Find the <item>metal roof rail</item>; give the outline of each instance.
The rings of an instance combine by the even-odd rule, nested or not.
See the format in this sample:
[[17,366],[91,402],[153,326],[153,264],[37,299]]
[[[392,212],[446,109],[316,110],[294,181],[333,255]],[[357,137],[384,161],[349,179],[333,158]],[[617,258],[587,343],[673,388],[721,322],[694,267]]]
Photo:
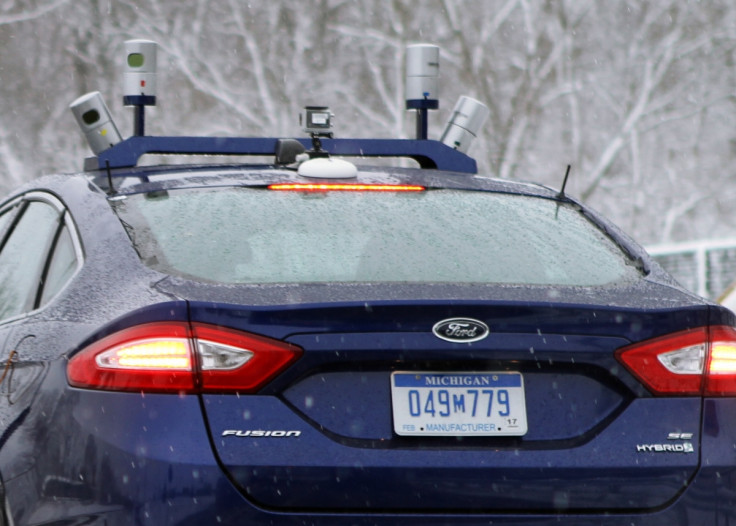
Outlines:
[[[276,155],[281,141],[298,141],[307,150],[312,147],[312,138],[285,139],[271,138],[207,137],[132,136],[100,152],[86,165],[86,169],[107,169],[135,167],[141,156],[148,154],[261,156]],[[441,142],[433,140],[393,139],[338,139],[326,138],[321,140],[321,149],[330,155],[353,157],[377,157],[410,158],[416,161],[422,168],[477,174],[477,163],[473,158]]]

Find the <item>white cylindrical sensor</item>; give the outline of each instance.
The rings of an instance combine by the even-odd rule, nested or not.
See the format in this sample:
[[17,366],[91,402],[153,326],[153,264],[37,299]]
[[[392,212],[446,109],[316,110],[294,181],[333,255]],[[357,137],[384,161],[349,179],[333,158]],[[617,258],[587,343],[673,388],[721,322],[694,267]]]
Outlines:
[[157,47],[156,42],[145,40],[132,40],[124,42],[125,46],[126,59],[124,73],[124,96],[133,97],[137,96],[156,97],[156,89]]
[[476,100],[466,96],[462,96],[457,102],[450,117],[440,140],[443,143],[463,153],[466,153],[470,145],[475,138],[489,116],[490,112],[487,106]]
[[83,132],[92,151],[96,155],[121,141],[121,136],[100,93],[96,91],[85,94],[71,103],[70,108]]
[[439,99],[439,57],[440,51],[438,46],[427,44],[416,44],[407,46],[406,62],[406,100],[431,100],[435,101]]

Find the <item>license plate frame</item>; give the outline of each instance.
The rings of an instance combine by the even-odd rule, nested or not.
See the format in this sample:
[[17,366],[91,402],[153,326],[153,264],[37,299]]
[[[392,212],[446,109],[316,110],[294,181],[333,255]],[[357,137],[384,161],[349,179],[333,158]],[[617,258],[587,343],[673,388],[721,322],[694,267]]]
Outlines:
[[393,371],[391,375],[391,397],[394,432],[400,436],[524,436],[528,430],[525,396],[524,378],[520,372],[512,371],[495,372]]

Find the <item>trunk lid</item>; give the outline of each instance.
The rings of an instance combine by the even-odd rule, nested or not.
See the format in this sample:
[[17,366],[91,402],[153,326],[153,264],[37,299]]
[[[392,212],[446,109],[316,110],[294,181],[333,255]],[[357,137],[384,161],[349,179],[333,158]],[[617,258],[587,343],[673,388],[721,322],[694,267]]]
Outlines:
[[[191,303],[191,320],[222,325],[286,340],[305,349],[302,358],[255,396],[205,395],[204,405],[215,449],[224,468],[247,496],[260,505],[287,510],[464,511],[480,512],[533,511],[642,510],[662,506],[676,497],[697,472],[701,399],[697,397],[654,398],[615,358],[615,350],[636,341],[709,323],[707,305],[662,309],[524,301],[425,301],[351,302],[250,307],[211,303]],[[453,376],[474,373],[518,373],[522,377],[527,431],[521,436],[401,436],[394,427],[391,373],[397,372]],[[491,330],[485,339],[465,343],[442,340],[431,330],[439,321],[465,317],[485,323]],[[434,406],[437,422],[458,408],[457,404],[439,405],[437,398]],[[465,394],[466,413],[471,403],[467,391],[449,390],[448,396]]]

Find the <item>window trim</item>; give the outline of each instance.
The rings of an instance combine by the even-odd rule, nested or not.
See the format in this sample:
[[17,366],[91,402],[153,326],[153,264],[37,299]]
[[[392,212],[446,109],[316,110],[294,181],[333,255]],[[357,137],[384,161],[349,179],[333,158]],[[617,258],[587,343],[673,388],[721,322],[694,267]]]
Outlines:
[[51,242],[47,248],[45,261],[39,277],[39,286],[37,287],[32,310],[37,310],[44,305],[49,303],[65,289],[67,284],[72,280],[80,268],[78,255],[76,249],[76,245],[74,241],[74,236],[70,234],[73,249],[75,253],[75,259],[77,263],[75,270],[59,290],[44,303],[42,303],[47,284],[49,273],[64,229],[70,230],[67,221],[69,215],[68,211],[64,211],[57,219],[57,227],[52,237]]
[[0,216],[6,213],[10,213],[10,219],[8,224],[4,230],[0,231],[0,251],[3,250],[11,234],[16,227],[20,219],[28,206],[28,201],[21,198],[17,198],[8,203],[8,205],[0,209]]

